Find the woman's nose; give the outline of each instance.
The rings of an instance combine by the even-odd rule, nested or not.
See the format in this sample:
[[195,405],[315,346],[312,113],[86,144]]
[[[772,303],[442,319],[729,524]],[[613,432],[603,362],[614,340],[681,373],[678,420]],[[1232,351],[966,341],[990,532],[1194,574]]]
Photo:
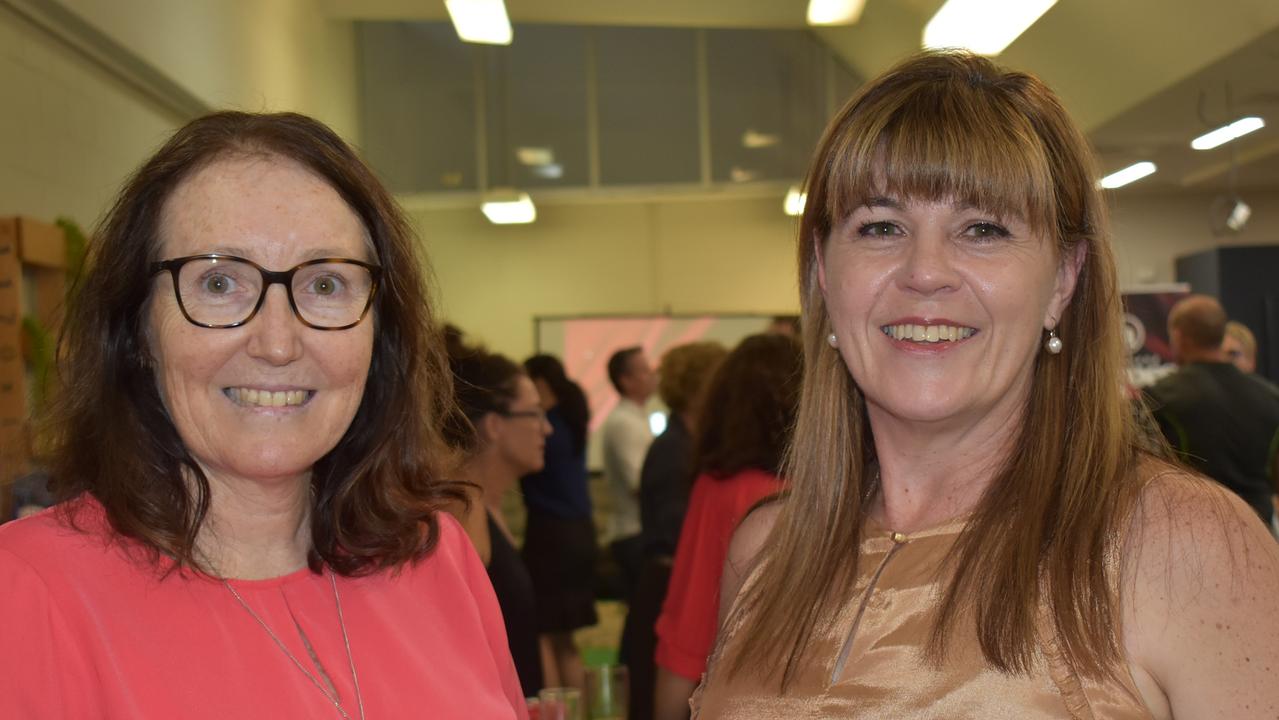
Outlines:
[[296,315],[288,299],[286,288],[280,284],[268,288],[261,308],[245,327],[249,332],[248,355],[276,365],[285,365],[298,359],[302,352],[301,332],[304,326]]
[[956,271],[950,245],[942,233],[930,230],[916,235],[907,251],[901,271],[901,281],[905,288],[914,292],[927,295],[955,289],[959,286],[959,277]]

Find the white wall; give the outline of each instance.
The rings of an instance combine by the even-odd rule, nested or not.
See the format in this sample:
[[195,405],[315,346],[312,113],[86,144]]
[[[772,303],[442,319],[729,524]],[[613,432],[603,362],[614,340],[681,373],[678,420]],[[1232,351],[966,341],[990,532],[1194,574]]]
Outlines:
[[[525,226],[493,226],[476,209],[420,210],[412,213],[438,281],[433,290],[441,303],[441,314],[493,348],[518,359],[533,352],[533,318],[540,315],[631,313],[798,313],[798,295],[794,254],[795,222],[781,213],[777,198],[736,200],[724,199],[540,206],[537,223]],[[1243,192],[1254,213],[1242,234],[1215,239],[1209,230],[1208,211],[1213,192],[1152,195],[1116,192],[1109,195],[1121,286],[1173,282],[1175,257],[1224,244],[1279,243],[1279,192]]]
[[[87,230],[96,222],[125,179],[183,120],[8,10],[0,9],[0,215],[22,214],[46,221],[68,215]],[[297,110],[321,118],[350,140],[358,140],[354,40],[351,23],[324,20],[313,0],[63,0],[66,7],[213,107],[236,107],[249,110]]]
[[0,215],[25,214],[48,222],[61,215],[71,217],[87,228],[92,225],[129,171],[172,130],[174,119],[136,93],[8,12],[0,8],[0,92],[4,93],[0,110]]
[[493,349],[520,360],[534,351],[533,318],[540,315],[656,313],[748,313],[777,314],[798,312],[794,251],[794,220],[782,214],[780,198],[733,199],[539,206],[537,223],[524,226],[494,226],[476,208],[420,211],[412,214],[438,281],[433,293],[441,303],[441,314]]
[[[1279,244],[1279,190],[1251,191],[1245,189],[1238,193],[1252,207],[1252,217],[1241,233],[1214,238],[1209,220],[1209,209],[1213,200],[1219,193],[1212,191],[1149,195],[1116,191],[1111,194],[1112,222],[1122,288],[1151,283],[1164,283],[1175,281],[1174,261],[1177,257],[1223,245],[1258,244]],[[1275,274],[1279,279],[1279,268],[1275,268]]]
[[233,108],[251,111],[300,111],[324,121],[350,141],[358,140],[358,122],[354,30],[351,21],[326,19],[317,0],[60,0],[67,8],[163,72],[214,108]]

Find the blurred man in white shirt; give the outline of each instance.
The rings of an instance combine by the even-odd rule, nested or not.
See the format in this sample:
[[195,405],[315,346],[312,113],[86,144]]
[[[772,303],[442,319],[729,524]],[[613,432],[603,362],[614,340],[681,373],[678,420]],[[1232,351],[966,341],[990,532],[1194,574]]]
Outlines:
[[606,419],[601,429],[605,479],[612,502],[612,515],[610,519],[610,545],[621,572],[624,599],[628,601],[639,573],[641,558],[639,493],[640,473],[644,458],[653,438],[644,406],[657,387],[657,375],[639,346],[619,349],[610,357],[607,368],[610,380],[620,396],[618,404]]

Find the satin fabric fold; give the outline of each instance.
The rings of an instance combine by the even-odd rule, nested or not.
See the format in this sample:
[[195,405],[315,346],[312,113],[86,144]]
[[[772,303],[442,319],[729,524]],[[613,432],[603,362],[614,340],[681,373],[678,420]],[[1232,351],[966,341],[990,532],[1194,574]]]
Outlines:
[[[1099,681],[1082,678],[1059,652],[1049,623],[1040,621],[1041,642],[1028,675],[1009,675],[992,669],[984,662],[972,620],[957,623],[947,656],[939,667],[922,656],[945,588],[945,561],[967,520],[961,519],[904,537],[867,522],[861,549],[860,573],[848,601],[828,627],[818,629],[802,658],[796,678],[785,694],[778,694],[780,672],[762,674],[775,677],[766,683],[753,673],[728,678],[725,670],[717,671],[715,660],[739,643],[740,620],[727,629],[712,659],[712,664],[691,702],[696,720],[792,720],[804,718],[892,718],[896,720],[1043,720],[1069,718],[1077,720],[1150,720],[1126,665],[1114,673],[1119,680]],[[847,658],[841,669],[838,658],[847,643]]]

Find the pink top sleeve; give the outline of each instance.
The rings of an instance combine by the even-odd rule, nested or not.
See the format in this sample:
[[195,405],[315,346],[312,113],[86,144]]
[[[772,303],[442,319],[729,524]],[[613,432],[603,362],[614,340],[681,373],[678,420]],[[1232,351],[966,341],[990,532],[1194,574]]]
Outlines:
[[0,718],[36,718],[52,720],[95,717],[98,713],[92,692],[72,679],[90,675],[86,660],[76,649],[68,623],[50,598],[47,587],[31,565],[6,550],[0,549],[0,640]]
[[718,479],[703,474],[696,479],[676,550],[669,588],[656,627],[658,638],[655,660],[657,665],[685,678],[696,681],[702,674],[717,631],[720,578],[733,531],[755,504],[781,490],[781,483],[774,475],[756,470],[747,470],[731,477]]
[[98,531],[74,532],[48,512],[0,528],[0,718],[69,719],[113,717],[209,719],[234,718],[338,717],[333,701],[298,667],[319,658],[345,711],[356,718],[357,687],[368,717],[423,717],[527,720],[527,711],[507,645],[499,607],[480,560],[456,520],[441,513],[439,542],[431,554],[398,570],[353,578],[301,570],[281,577],[257,581],[231,580],[239,599],[222,582],[185,571],[163,573],[120,540],[104,542],[101,507],[97,507]]

